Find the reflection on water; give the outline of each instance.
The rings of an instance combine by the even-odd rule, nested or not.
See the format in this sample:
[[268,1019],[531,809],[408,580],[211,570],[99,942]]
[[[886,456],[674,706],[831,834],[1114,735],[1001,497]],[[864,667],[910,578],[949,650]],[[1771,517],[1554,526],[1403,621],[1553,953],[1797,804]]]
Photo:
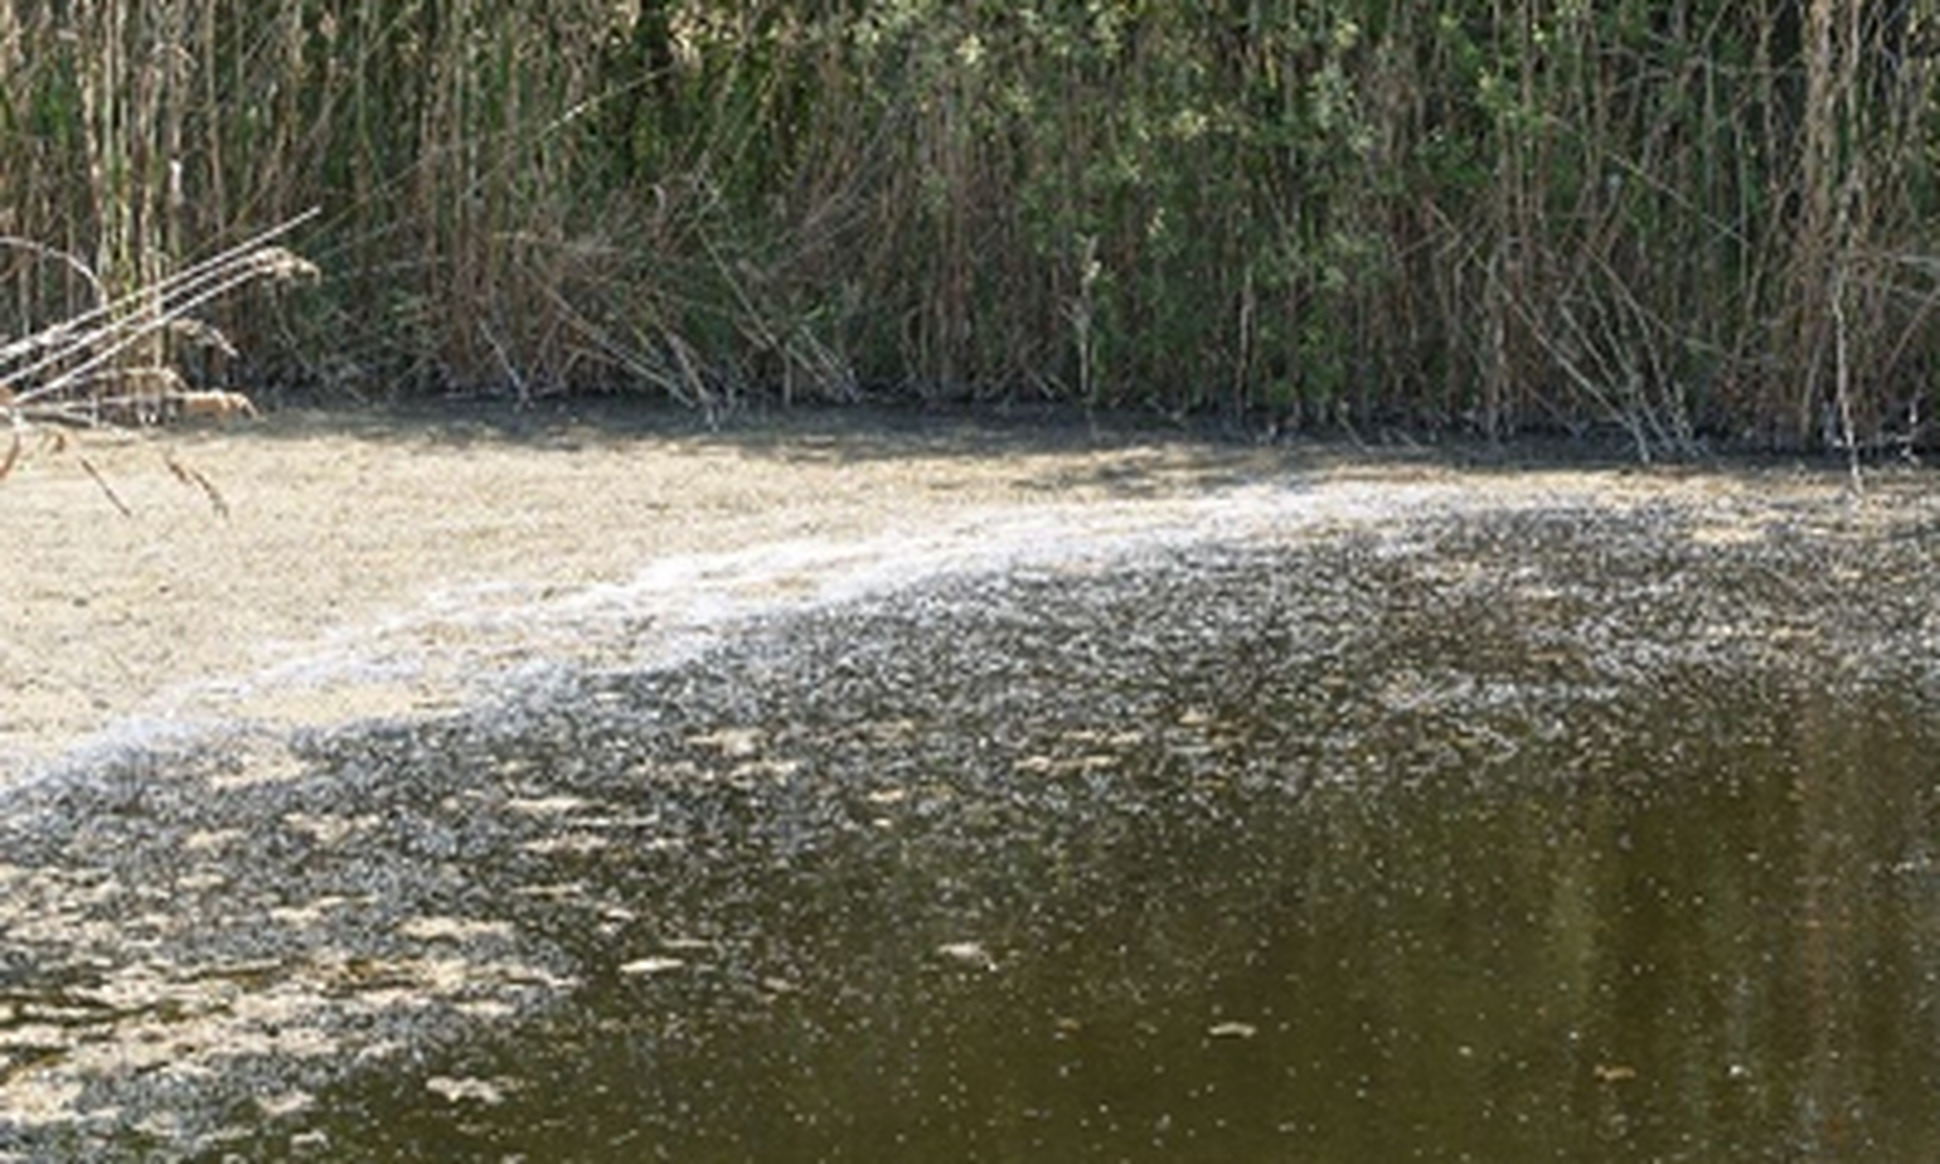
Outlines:
[[463,772],[477,811],[509,821],[470,867],[504,915],[581,967],[570,1003],[342,1086],[325,1096],[301,1136],[270,1130],[251,1151],[385,1159],[753,1160],[1919,1159],[1940,1157],[1940,893],[1934,716],[1908,680],[1842,667],[1844,641],[1765,598],[1796,599],[1792,581],[1729,564],[1674,593],[1691,562],[1555,555],[1557,567],[1500,562],[1483,584],[1448,563],[1484,546],[1441,546],[1439,574],[1366,545],[1168,561],[1114,579],[1032,576],[823,615],[673,674],[591,680],[555,707],[505,726],[449,725],[424,738],[356,743],[395,751],[401,781],[428,764]]

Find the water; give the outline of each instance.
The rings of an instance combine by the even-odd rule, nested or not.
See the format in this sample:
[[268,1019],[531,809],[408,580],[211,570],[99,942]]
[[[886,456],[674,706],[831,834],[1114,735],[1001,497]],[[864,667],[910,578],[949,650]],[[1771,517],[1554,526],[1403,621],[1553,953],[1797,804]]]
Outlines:
[[[1700,538],[1669,515],[1563,512],[1423,525],[1392,535],[1167,550],[1112,564],[963,578],[785,620],[667,672],[593,674],[480,716],[312,740],[301,778],[230,794],[212,828],[284,823],[239,865],[277,870],[265,909],[329,902],[330,929],[248,947],[271,979],[324,945],[348,951],[322,991],[336,1006],[425,983],[399,934],[458,952],[464,985],[408,1013],[464,1012],[474,1021],[385,1028],[384,1040],[308,1016],[349,1050],[303,1067],[287,1112],[242,1093],[193,1130],[204,1159],[852,1160],[1921,1159],[1940,1156],[1940,785],[1923,539],[1843,540],[1776,526],[1745,542]],[[143,836],[181,848],[151,770]]]
[[[930,772],[945,808],[857,806],[816,830],[839,833],[806,843],[782,823],[795,809],[724,797],[721,813],[738,831],[775,811],[768,836],[721,841],[697,871],[574,866],[561,870],[646,909],[597,946],[580,949],[601,968],[574,1010],[443,1058],[427,1075],[501,1081],[503,1106],[425,1103],[420,1074],[357,1089],[356,1123],[332,1134],[399,1159],[456,1145],[481,1158],[522,1152],[534,1159],[1601,1159],[1932,1158],[1939,953],[1929,844],[1932,792],[1904,775],[1917,769],[1914,740],[1881,739],[1869,718],[1825,718],[1786,698],[1637,707],[1637,722],[1659,726],[1627,741],[1634,775],[1592,787],[1549,753],[1482,767],[1416,770],[1376,790],[1190,775],[1158,747],[989,798],[966,790],[975,779]],[[629,977],[627,958],[663,956],[665,968]]]

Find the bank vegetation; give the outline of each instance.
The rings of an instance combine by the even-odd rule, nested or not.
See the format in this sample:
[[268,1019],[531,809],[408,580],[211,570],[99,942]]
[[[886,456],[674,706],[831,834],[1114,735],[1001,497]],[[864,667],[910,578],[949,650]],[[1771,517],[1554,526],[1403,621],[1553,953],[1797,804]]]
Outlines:
[[470,0],[0,0],[0,235],[36,244],[0,249],[2,333],[28,335],[321,206],[293,244],[325,273],[312,287],[209,303],[210,321],[243,352],[173,352],[201,388],[301,386],[337,393],[633,391],[718,410],[746,400],[1047,400],[1363,432],[1613,431],[1648,455],[1706,445],[1882,448],[1923,443],[1933,405],[1940,270],[1933,114],[1936,0],[1465,0],[1429,6],[1390,0],[544,0],[526,5]]

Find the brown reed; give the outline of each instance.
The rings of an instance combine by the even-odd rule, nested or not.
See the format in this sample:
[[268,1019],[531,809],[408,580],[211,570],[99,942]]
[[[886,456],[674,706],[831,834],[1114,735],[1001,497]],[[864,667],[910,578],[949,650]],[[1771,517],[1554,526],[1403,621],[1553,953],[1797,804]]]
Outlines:
[[[308,204],[325,208],[305,243],[332,277],[264,311],[213,305],[209,321],[249,356],[213,355],[197,388],[338,387],[366,396],[458,389],[529,399],[554,392],[634,389],[716,411],[749,399],[1059,400],[1365,432],[1615,432],[1646,456],[1688,454],[1715,443],[1867,449],[1924,444],[1933,388],[1940,267],[1934,249],[1933,0],[1693,0],[1673,5],[1474,0],[1428,7],[1385,0],[1261,0],[1239,7],[1154,0],[980,5],[928,0],[644,0],[640,3],[314,0],[267,6],[232,0],[79,0],[66,6],[0,3],[0,232],[86,259],[104,294],[60,263],[19,264],[5,273],[22,334],[152,286],[239,221],[281,221]],[[143,333],[137,363],[170,367],[173,332]]]

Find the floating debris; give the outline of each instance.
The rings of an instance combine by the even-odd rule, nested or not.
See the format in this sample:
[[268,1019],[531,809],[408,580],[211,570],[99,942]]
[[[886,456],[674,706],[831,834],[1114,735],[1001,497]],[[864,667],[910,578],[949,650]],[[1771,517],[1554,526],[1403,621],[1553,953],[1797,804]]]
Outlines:
[[328,1133],[321,1129],[311,1129],[290,1135],[289,1146],[293,1154],[304,1157],[323,1154],[330,1150],[331,1139]]
[[449,917],[418,917],[408,919],[400,925],[399,932],[405,936],[422,940],[439,940],[465,942],[483,938],[496,938],[509,940],[513,935],[512,925],[503,921],[487,921]]
[[[1285,1078],[1286,1127],[1324,1135],[1339,1087],[1402,1035],[1342,1038],[1343,1000],[1382,990],[1399,1033],[1434,1027],[1449,988],[1512,1015],[1562,977],[1538,955],[1486,984],[1449,984],[1471,935],[1509,915],[1572,926],[1542,950],[1570,951],[1649,857],[1716,847],[1701,900],[1786,901],[1793,817],[1732,811],[1770,797],[1770,773],[1818,773],[1790,730],[1802,713],[1833,733],[1823,758],[1843,764],[1883,737],[1915,759],[1888,796],[1831,780],[1832,807],[1882,840],[1861,858],[1913,878],[1928,871],[1921,825],[1934,684],[1924,591],[1886,589],[1882,607],[1853,602],[1831,572],[1760,571],[1776,549],[1661,547],[1659,533],[1562,514],[1419,526],[1434,538],[1392,553],[1376,538],[1274,549],[1218,548],[1096,576],[984,577],[780,621],[689,666],[588,674],[519,709],[323,736],[294,748],[286,781],[227,784],[228,758],[143,759],[24,789],[0,829],[0,959],[11,978],[0,1020],[0,1160],[112,1155],[131,1135],[265,1159],[308,1149],[337,1159],[466,1152],[481,1128],[512,1156],[535,1118],[568,1138],[616,1111],[677,1158],[757,1154],[780,1143],[734,1142],[786,1093],[804,1117],[774,1131],[803,1155],[851,1155],[851,1116],[922,1122],[931,1138],[909,1154],[948,1155],[993,1125],[974,1073],[1028,1069],[1045,1137],[1097,1154],[1138,1155],[1156,1125],[1179,1145],[1257,1119],[1257,1101],[1214,1075],[1238,1066]],[[1662,1029],[1647,1061],[1593,1065],[1599,1086],[1721,1070],[1711,1032]],[[923,1096],[840,1086],[802,1090],[803,1069],[846,1080],[858,1061],[923,1072]],[[1767,649],[1799,619],[1858,661],[1822,704],[1822,657]],[[1161,1067],[1171,1096],[1198,1087],[1194,1110],[1124,1108]],[[1928,551],[1908,544],[1808,550],[1921,567]],[[1482,1053],[1465,1044],[1422,1065],[1468,1087]],[[1625,974],[1635,954],[1614,940],[1582,974]],[[601,1159],[602,1141],[544,1143],[538,1155]],[[1633,778],[1651,794],[1610,813],[1602,793]],[[1917,1085],[1925,1046],[1886,1061]],[[1888,921],[1928,906],[1887,894]],[[1749,1023],[1790,1019],[1755,996]],[[1544,1070],[1535,1087],[1567,1089],[1569,1071]],[[1677,780],[1684,759],[1725,780]],[[1554,1155],[1586,1145],[1557,1123]],[[648,990],[679,995],[679,1005],[640,1005]]]
[[265,1116],[272,1118],[286,1117],[315,1107],[316,1097],[307,1091],[293,1090],[275,1095],[258,1097],[256,1101],[258,1107]]
[[512,798],[506,802],[506,808],[511,811],[534,816],[563,815],[579,811],[587,807],[589,802],[580,796],[563,795]]
[[518,1081],[501,1077],[490,1079],[463,1077],[433,1076],[425,1080],[425,1088],[452,1104],[468,1102],[497,1107],[505,1102],[509,1091],[516,1090]]
[[939,956],[950,961],[984,970],[996,970],[997,961],[981,943],[973,941],[964,941],[942,944],[935,950]]
[[692,736],[687,741],[690,745],[714,750],[724,757],[734,759],[745,759],[755,756],[760,750],[762,735],[760,729],[723,727],[715,731]]
[[697,951],[711,951],[717,948],[719,944],[709,939],[692,937],[673,937],[660,942],[663,948],[670,951],[692,952]]
[[623,976],[646,976],[662,974],[680,969],[688,965],[684,959],[661,956],[652,956],[623,963],[618,969]]

